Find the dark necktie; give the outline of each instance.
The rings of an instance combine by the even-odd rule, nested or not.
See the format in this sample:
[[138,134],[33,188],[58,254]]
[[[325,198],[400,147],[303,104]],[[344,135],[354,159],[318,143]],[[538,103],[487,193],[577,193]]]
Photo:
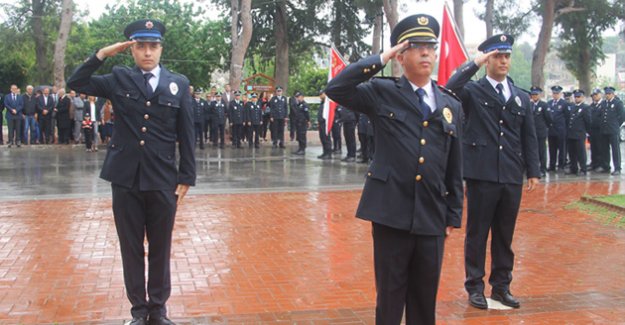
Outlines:
[[152,87],[149,82],[150,79],[154,76],[152,73],[148,72],[148,73],[143,74],[144,82],[147,92],[148,98],[152,96],[153,95],[153,91]]
[[428,104],[424,101],[424,97],[426,94],[425,90],[422,88],[418,88],[416,91],[417,96],[418,94],[419,99],[419,103],[421,107],[423,116],[424,116],[424,119],[427,119],[431,110],[431,109]]
[[506,103],[506,101],[505,97],[503,93],[503,84],[499,83],[496,86],[496,88],[498,92],[499,97],[504,104]]

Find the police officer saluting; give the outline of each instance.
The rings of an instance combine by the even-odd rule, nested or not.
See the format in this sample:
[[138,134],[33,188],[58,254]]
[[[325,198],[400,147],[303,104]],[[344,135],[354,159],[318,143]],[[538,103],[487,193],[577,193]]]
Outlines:
[[[446,85],[460,96],[466,117],[463,151],[464,175],[466,181],[468,212],[465,246],[465,269],[466,273],[465,288],[469,295],[469,303],[476,308],[484,309],[488,308],[484,293],[485,258],[488,235],[491,231],[491,273],[489,281],[492,287],[491,298],[507,306],[517,308],[521,305],[510,291],[514,258],[511,245],[522,193],[524,171],[528,178],[528,190],[533,190],[539,181],[540,171],[535,127],[529,96],[521,89],[515,86],[508,76],[513,39],[510,35],[500,34],[487,39],[477,48],[485,54],[460,67]],[[482,65],[486,65],[486,76],[476,81],[470,80]]]
[[293,154],[298,155],[304,155],[307,143],[307,131],[310,126],[310,119],[309,108],[306,102],[305,102],[303,94],[301,92],[297,91],[294,96],[296,101],[293,112],[294,124],[296,128],[296,138],[298,142],[298,150]]
[[[114,130],[100,176],[112,183],[112,202],[115,221],[120,243],[127,296],[131,303],[132,324],[149,324],[174,324],[166,316],[166,304],[171,292],[170,267],[170,256],[172,233],[177,205],[181,203],[189,187],[195,184],[195,177],[193,111],[188,79],[184,76],[172,73],[159,64],[163,48],[161,44],[166,27],[157,20],[139,20],[129,24],[123,32],[129,40],[102,48],[77,69],[66,83],[70,88],[89,95],[110,99],[115,109],[115,119]],[[95,76],[93,75],[107,57],[114,56],[130,48],[136,67],[115,66],[110,74]],[[148,265],[147,299],[144,258],[144,240],[146,236],[149,244]],[[176,167],[176,142],[179,143],[180,162]]]
[[578,89],[573,91],[575,105],[571,106],[570,107],[569,115],[567,121],[567,148],[570,158],[570,167],[569,174],[582,175],[586,175],[587,171],[587,167],[586,163],[587,159],[585,143],[586,137],[586,133],[590,130],[591,124],[591,116],[590,107],[584,103],[584,90]]
[[[376,151],[368,172],[356,216],[372,222],[373,247],[377,297],[376,308],[376,324],[399,325],[405,308],[406,324],[435,324],[435,307],[445,239],[453,227],[460,227],[463,201],[461,160],[461,126],[462,116],[460,102],[438,86],[429,78],[435,65],[439,23],[429,15],[419,14],[407,17],[396,25],[391,34],[392,48],[379,55],[375,55],[349,65],[329,83],[325,91],[328,97],[349,109],[368,115],[375,127]],[[403,66],[404,74],[400,79],[373,78],[393,57]]]
[[542,88],[534,86],[530,88],[531,105],[534,116],[535,126],[538,143],[538,150],[540,165],[541,176],[545,176],[547,167],[547,159],[546,161],[547,150],[546,143],[547,145],[548,127],[551,123],[551,115],[549,112],[547,103],[541,100],[540,96],[542,93]]

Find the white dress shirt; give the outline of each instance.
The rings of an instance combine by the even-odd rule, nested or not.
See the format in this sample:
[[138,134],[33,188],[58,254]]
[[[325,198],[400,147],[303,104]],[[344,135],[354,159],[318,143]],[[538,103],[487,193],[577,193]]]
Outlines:
[[496,87],[500,82],[503,86],[503,94],[506,101],[507,102],[511,96],[511,92],[509,84],[507,80],[507,79],[502,82],[497,81],[493,79],[487,75],[486,78],[492,86],[497,94],[498,92],[498,91]]
[[160,78],[161,69],[160,65],[157,65],[153,70],[149,71],[141,70],[143,74],[150,72],[153,76],[150,78],[148,82],[152,87],[153,92],[155,91],[158,85]]

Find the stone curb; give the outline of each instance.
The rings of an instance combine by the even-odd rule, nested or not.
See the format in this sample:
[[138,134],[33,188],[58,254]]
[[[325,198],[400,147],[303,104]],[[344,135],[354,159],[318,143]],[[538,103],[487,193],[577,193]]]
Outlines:
[[625,216],[625,207],[623,207],[612,204],[595,199],[595,197],[587,196],[585,195],[581,197],[581,201],[593,204],[609,209],[609,210],[624,214]]

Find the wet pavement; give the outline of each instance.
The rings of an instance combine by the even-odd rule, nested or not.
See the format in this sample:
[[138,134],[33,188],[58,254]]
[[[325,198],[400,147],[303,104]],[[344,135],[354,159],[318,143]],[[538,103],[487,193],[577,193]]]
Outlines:
[[[318,160],[319,147],[311,147],[304,158],[291,155],[292,147],[285,150],[266,148],[255,151],[250,149],[198,150],[198,182],[178,211],[172,255],[172,296],[168,305],[171,318],[181,324],[327,324],[332,323],[373,324],[375,292],[373,277],[370,225],[354,217],[367,165]],[[110,185],[97,177],[105,152],[86,153],[82,147],[61,146],[0,149],[0,324],[120,324],[128,318],[130,306],[125,297],[117,238],[110,205]],[[591,173],[584,178],[551,173],[535,192],[524,193],[514,244],[516,257],[512,292],[521,300],[522,308],[515,310],[478,310],[468,306],[464,288],[463,249],[464,229],[455,231],[447,241],[437,309],[439,324],[625,324],[625,230],[606,225],[590,216],[566,207],[583,196],[625,193],[625,178]]]

